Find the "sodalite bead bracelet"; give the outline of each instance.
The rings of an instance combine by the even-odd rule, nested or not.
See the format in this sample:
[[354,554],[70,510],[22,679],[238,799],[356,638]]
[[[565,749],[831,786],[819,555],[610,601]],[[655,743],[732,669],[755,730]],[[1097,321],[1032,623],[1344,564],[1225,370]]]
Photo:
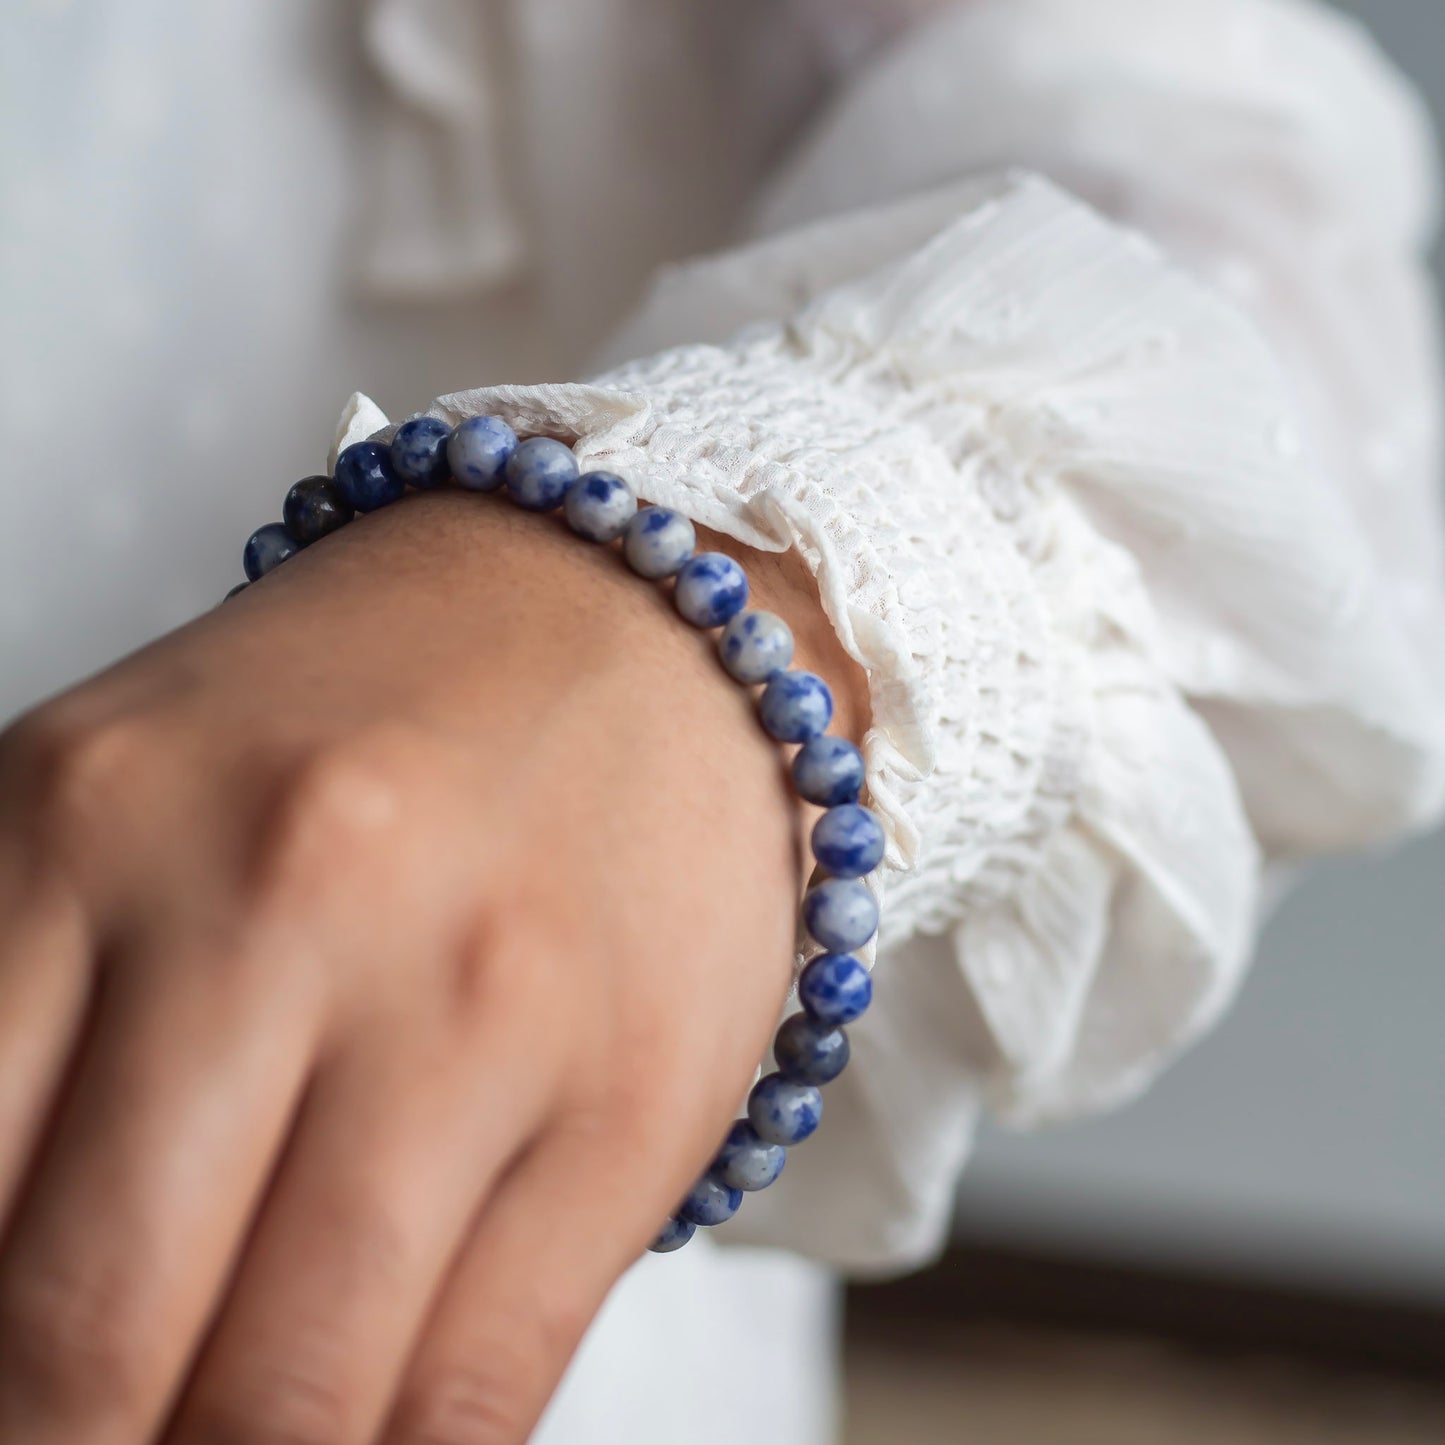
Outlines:
[[363,440],[341,451],[332,477],[312,476],[297,482],[284,498],[282,523],[266,523],[248,538],[242,557],[247,578],[228,598],[354,518],[400,499],[408,488],[431,489],[450,481],[477,493],[504,489],[515,505],[533,512],[562,511],[569,529],[587,541],[604,545],[619,541],[627,566],[647,580],[672,579],[674,604],[682,617],[701,630],[719,629],[718,656],[729,675],[744,687],[761,688],[756,704],[762,726],[777,742],[800,745],[789,769],[798,796],[823,809],[810,835],[817,873],[801,904],[804,929],[822,950],[803,967],[796,986],[802,1010],[783,1021],[772,1044],[776,1069],[754,1084],[743,1117],[733,1123],[710,1166],[679,1205],[649,1248],[662,1254],[684,1246],[700,1226],[717,1226],[738,1212],[744,1193],[772,1185],[784,1167],[787,1149],[807,1139],[820,1126],[822,1089],[845,1069],[851,1051],[845,1028],[866,1010],[872,999],[872,977],[854,953],[871,941],[878,927],[878,905],[862,879],[882,861],[886,838],[877,816],[857,802],[866,778],[862,756],[852,742],[826,734],[833,715],[833,698],[822,678],[791,668],[795,643],[786,622],[768,611],[746,610],[749,588],[743,569],[727,554],[696,552],[696,533],[689,519],[663,506],[641,508],[625,480],[605,469],[582,474],[571,448],[547,436],[522,439],[497,417],[475,416],[454,427],[422,415],[400,425],[389,444]]

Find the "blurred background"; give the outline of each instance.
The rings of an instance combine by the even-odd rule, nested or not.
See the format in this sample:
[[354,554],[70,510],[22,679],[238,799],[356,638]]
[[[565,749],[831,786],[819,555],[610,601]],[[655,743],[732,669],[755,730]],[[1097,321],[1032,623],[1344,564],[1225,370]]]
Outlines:
[[[850,1445],[956,1440],[959,1417],[988,1445],[1181,1441],[1445,1441],[1445,836],[1392,854],[1320,869],[1292,894],[1269,924],[1257,965],[1225,1023],[1137,1105],[1104,1120],[1028,1139],[988,1133],[961,1189],[954,1252],[930,1275],[850,1294]],[[321,112],[365,90],[339,3],[300,4],[284,47],[251,4],[128,6],[125,28],[112,27],[104,6],[25,0],[0,55],[0,243],[31,259],[43,235],[49,260],[5,269],[3,301],[12,340],[0,339],[0,421],[12,478],[0,540],[0,718],[193,613],[235,580],[239,544],[288,478],[318,469],[344,391],[359,384],[397,412],[474,377],[478,319],[461,305],[430,312],[327,295],[354,258],[342,195],[354,157]],[[1370,26],[1445,118],[1445,0],[1338,0]],[[491,298],[487,324],[515,379],[542,374],[549,352]],[[87,493],[57,495],[43,483],[81,408],[87,413]],[[147,548],[155,519],[108,481],[119,463],[163,477],[164,529]],[[157,71],[147,30],[193,29],[193,63],[181,74]],[[273,131],[270,167],[258,170],[237,121]],[[97,106],[109,117],[101,147],[76,147]],[[300,185],[315,196],[314,225],[284,204]],[[96,610],[96,595],[139,596],[135,609]],[[129,222],[139,205],[152,215],[149,242]],[[145,388],[123,386],[132,363],[146,369]],[[84,224],[56,225],[85,196]],[[185,220],[185,246],[162,239]],[[292,324],[306,286],[305,328]],[[215,475],[250,480],[218,491]]]
[[[1445,1382],[1445,836],[1435,835],[1389,855],[1321,867],[1288,897],[1269,923],[1254,969],[1224,1023],[1132,1106],[1104,1119],[1037,1136],[986,1135],[960,1191],[955,1254],[929,1281],[854,1293],[854,1425],[856,1445],[956,1440],[957,1394],[966,1394],[973,1439],[995,1445],[1048,1442],[1445,1441]],[[1445,5],[1439,0],[1338,0],[1338,7],[1364,20],[1445,121]]]

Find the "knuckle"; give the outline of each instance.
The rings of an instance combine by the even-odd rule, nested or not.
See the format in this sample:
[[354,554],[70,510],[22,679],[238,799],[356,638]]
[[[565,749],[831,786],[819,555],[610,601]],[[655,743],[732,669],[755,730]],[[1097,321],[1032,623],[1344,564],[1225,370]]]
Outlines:
[[414,764],[407,750],[393,733],[364,734],[313,748],[295,765],[281,787],[271,822],[262,844],[263,867],[269,877],[352,860],[358,861],[385,855],[395,847],[406,827],[409,783]]
[[[336,1271],[340,1281],[365,1280],[386,1294],[403,1288],[421,1266],[420,1242],[386,1189],[355,1186],[344,1203],[334,1209],[330,1217],[336,1255]],[[325,1327],[319,1323],[313,1328],[318,1342],[313,1353],[324,1359],[345,1356],[344,1342],[338,1339],[328,1345],[322,1332]]]
[[512,1310],[498,1310],[483,1333],[468,1340],[465,1359],[454,1359],[416,1376],[402,1393],[386,1445],[522,1445],[591,1319],[591,1312],[569,1296],[557,1295],[545,1300],[533,1297]]
[[442,996],[448,1017],[464,1029],[485,1021],[500,1007],[513,1014],[525,1003],[525,984],[548,966],[554,952],[533,919],[516,919],[506,910],[493,910],[449,961],[443,976]]
[[133,720],[77,721],[58,709],[43,709],[17,722],[0,741],[0,758],[5,774],[31,803],[48,839],[62,843],[92,830],[107,813],[139,787],[152,750],[147,726]]
[[198,1445],[349,1445],[362,1438],[347,1393],[324,1377],[292,1364],[271,1364],[257,1371],[244,1387],[231,1386],[220,1396],[188,1408],[180,1438]]
[[410,1390],[401,1399],[386,1445],[520,1445],[527,1437],[535,1413],[528,1390],[521,1384],[527,1377],[518,1373],[515,1350],[505,1350],[487,1363],[451,1367]]
[[0,1299],[0,1371],[20,1394],[66,1416],[124,1416],[139,1405],[155,1359],[139,1293],[123,1283],[51,1276],[11,1285]]
[[556,917],[561,910],[527,906],[518,900],[483,905],[464,944],[440,956],[433,1001],[442,1035],[467,1048],[502,1031],[529,1038],[532,1064],[552,1078],[567,1059],[580,1072],[601,1061],[610,1016],[606,1008],[599,1009],[589,1030],[567,1027],[558,1009],[559,996],[580,999],[591,984],[579,977],[578,960],[588,955],[586,945],[575,940]]

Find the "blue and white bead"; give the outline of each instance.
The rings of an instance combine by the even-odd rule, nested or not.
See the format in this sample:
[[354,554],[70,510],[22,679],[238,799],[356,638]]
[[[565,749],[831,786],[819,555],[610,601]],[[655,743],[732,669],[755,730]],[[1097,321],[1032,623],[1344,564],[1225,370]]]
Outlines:
[[831,1028],[851,1023],[866,1011],[872,1000],[873,985],[870,973],[854,955],[843,953],[825,953],[812,959],[803,970],[798,981],[799,1000],[808,1015],[818,1022]]
[[568,490],[579,477],[579,467],[571,449],[553,438],[536,437],[520,443],[505,464],[505,478],[508,494],[517,505],[525,510],[540,512],[553,510],[562,504]]
[[469,490],[483,492],[495,491],[502,484],[507,463],[520,443],[514,430],[498,418],[487,416],[476,416],[459,423],[452,431],[447,446],[447,458],[450,472],[460,486]]
[[247,578],[252,582],[260,579],[301,549],[282,523],[267,523],[252,533],[243,550],[243,565]]
[[821,1122],[823,1102],[821,1093],[816,1086],[791,1080],[780,1073],[772,1073],[759,1080],[750,1093],[747,1109],[749,1121],[757,1135],[766,1143],[789,1147],[799,1144],[813,1134]]
[[679,1218],[700,1226],[715,1227],[724,1223],[736,1214],[742,1203],[743,1191],[723,1184],[705,1174],[683,1200],[677,1211]]
[[712,552],[695,555],[677,573],[674,592],[675,605],[681,617],[699,628],[720,627],[742,611],[748,598],[749,586],[745,572],[733,558],[721,553]]
[[676,574],[693,554],[696,546],[696,534],[692,523],[686,517],[665,507],[653,506],[640,511],[628,524],[624,533],[623,553],[628,566],[638,575],[649,580],[659,580]]
[[335,483],[344,500],[358,512],[369,513],[393,502],[404,494],[405,485],[392,466],[389,448],[379,442],[363,441],[350,445],[339,454],[335,469]]
[[681,1248],[689,1242],[695,1233],[697,1226],[691,1222],[674,1217],[667,1221],[658,1235],[648,1247],[652,1253],[669,1253]]
[[637,500],[630,486],[620,477],[609,471],[597,470],[583,474],[568,491],[564,500],[564,516],[572,531],[587,540],[601,544],[609,543],[620,536],[637,512]]
[[400,424],[388,449],[393,469],[406,485],[418,488],[431,488],[442,484],[451,476],[447,453],[452,429],[439,419],[428,416],[418,416]]
[[817,821],[811,833],[811,847],[818,864],[838,878],[859,878],[871,872],[882,860],[886,841],[881,823],[870,810],[855,803],[846,803],[829,809]]
[[766,731],[779,742],[806,742],[822,734],[832,719],[833,699],[827,685],[813,673],[804,671],[777,672],[768,682],[758,702],[759,716]]
[[801,797],[821,807],[830,808],[857,800],[867,776],[865,762],[859,749],[846,739],[830,736],[819,736],[807,742],[794,757],[791,770],[794,786]]
[[714,1161],[711,1171],[712,1177],[725,1186],[748,1192],[764,1189],[775,1181],[784,1167],[786,1152],[783,1147],[763,1140],[747,1120],[738,1120],[731,1128]]
[[764,684],[777,673],[788,668],[794,656],[794,637],[784,620],[767,610],[743,611],[727,623],[719,639],[719,656],[726,671],[737,681],[745,685]]
[[808,933],[827,950],[834,952],[850,952],[864,946],[875,934],[880,919],[877,901],[866,885],[854,879],[831,878],[818,883],[805,894],[803,902],[803,920]]
[[822,1086],[837,1078],[846,1067],[850,1057],[851,1047],[846,1033],[841,1029],[824,1024],[802,1012],[791,1016],[782,1024],[775,1035],[773,1051],[778,1070],[785,1078],[799,1083]]

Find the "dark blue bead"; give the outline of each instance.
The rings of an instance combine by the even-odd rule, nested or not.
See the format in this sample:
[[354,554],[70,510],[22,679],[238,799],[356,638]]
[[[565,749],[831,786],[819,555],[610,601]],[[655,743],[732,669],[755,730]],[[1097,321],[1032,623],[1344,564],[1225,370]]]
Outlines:
[[805,742],[823,734],[833,715],[833,699],[827,685],[817,675],[803,671],[786,671],[775,674],[767,683],[759,700],[759,716],[766,731],[777,740],[783,742]]
[[243,552],[243,565],[247,578],[251,581],[256,581],[299,551],[298,545],[281,523],[267,523],[255,531],[246,542]]
[[687,561],[678,572],[675,583],[674,600],[677,610],[684,619],[700,628],[720,627],[745,608],[749,589],[747,578],[741,566],[725,553],[700,553]]
[[803,920],[810,935],[828,951],[845,952],[860,948],[872,938],[877,929],[879,914],[877,902],[868,888],[857,880],[832,878],[815,885],[805,894],[802,907]]
[[823,1085],[832,1081],[844,1070],[850,1058],[850,1044],[843,1030],[823,1025],[802,1012],[789,1017],[778,1029],[773,1046],[774,1057],[783,1076],[793,1081],[806,1084]]
[[740,1120],[734,1123],[718,1153],[710,1171],[714,1178],[725,1186],[751,1192],[765,1188],[774,1182],[782,1171],[786,1157],[786,1149],[762,1140],[748,1121]]
[[420,416],[408,420],[399,426],[390,445],[389,454],[394,472],[408,485],[419,488],[435,487],[448,480],[450,473],[447,451],[452,429],[439,419],[428,416]]
[[690,1241],[696,1231],[696,1225],[688,1221],[675,1218],[670,1218],[648,1248],[653,1253],[667,1253],[680,1249]]
[[818,819],[812,831],[811,844],[815,859],[825,869],[837,877],[856,878],[871,872],[882,859],[885,849],[884,829],[875,814],[855,802],[832,807]]
[[243,591],[250,585],[249,582],[244,581],[237,584],[226,593],[222,601],[229,601]]
[[388,447],[376,442],[362,441],[347,447],[338,457],[335,470],[335,483],[344,500],[357,511],[366,513],[376,510],[400,498],[405,490],[404,484],[392,467]]
[[823,1103],[818,1087],[788,1079],[780,1073],[772,1073],[759,1080],[749,1096],[748,1118],[759,1137],[768,1143],[790,1147],[802,1142],[814,1133],[821,1122]]
[[792,776],[795,788],[802,798],[823,807],[832,807],[856,801],[865,781],[866,771],[863,756],[857,747],[846,739],[829,736],[820,736],[808,742],[799,751],[792,762]]
[[331,479],[320,474],[301,479],[290,488],[283,503],[283,521],[290,535],[304,548],[352,520],[355,514],[351,505],[344,499]]
[[873,984],[869,972],[855,956],[844,953],[825,953],[813,959],[803,970],[798,983],[799,999],[807,1013],[819,1023],[832,1027],[850,1023],[865,1012],[872,1000]]
[[500,419],[488,416],[474,416],[460,423],[453,429],[447,449],[449,469],[460,486],[473,491],[493,491],[502,484],[506,464],[519,444],[515,431]]
[[693,1187],[677,1210],[677,1216],[696,1225],[712,1227],[722,1224],[733,1217],[741,1206],[743,1195],[742,1190],[724,1185],[705,1175]]
[[562,504],[568,490],[579,477],[578,463],[570,448],[553,438],[536,437],[521,442],[506,463],[505,477],[508,494],[517,505],[528,511],[551,511]]

